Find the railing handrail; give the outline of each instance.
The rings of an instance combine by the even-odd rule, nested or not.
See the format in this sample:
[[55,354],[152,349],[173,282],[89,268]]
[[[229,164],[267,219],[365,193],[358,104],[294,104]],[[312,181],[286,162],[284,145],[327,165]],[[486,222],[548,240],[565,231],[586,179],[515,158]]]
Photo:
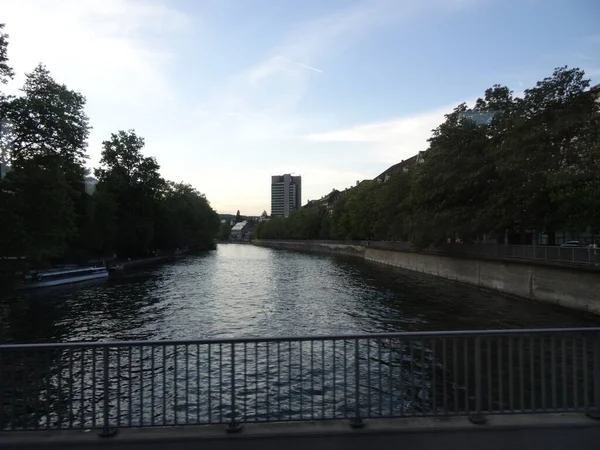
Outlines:
[[14,344],[0,344],[0,351],[7,350],[17,350],[87,348],[126,347],[177,345],[207,345],[257,343],[266,342],[295,342],[343,340],[382,339],[414,339],[427,337],[432,338],[479,336],[503,336],[508,335],[521,336],[567,334],[589,334],[600,333],[600,327],[580,327],[576,328],[559,328],[476,330],[434,331],[398,332],[386,333],[374,333],[298,336],[270,337],[250,337],[238,338],[163,340],[117,341],[85,342],[50,343]]

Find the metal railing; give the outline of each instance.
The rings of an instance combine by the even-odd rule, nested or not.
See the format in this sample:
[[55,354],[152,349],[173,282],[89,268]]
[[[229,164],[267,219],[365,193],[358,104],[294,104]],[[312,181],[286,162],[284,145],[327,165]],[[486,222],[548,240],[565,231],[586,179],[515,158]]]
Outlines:
[[600,328],[576,329],[430,332],[264,339],[49,344],[0,346],[0,430],[99,429],[105,434],[118,427],[147,427],[198,424],[226,424],[235,431],[241,423],[256,422],[346,419],[359,426],[363,419],[417,416],[472,416],[476,421],[493,414],[572,412],[600,413]]
[[[600,265],[600,250],[589,247],[572,247],[562,248],[558,246],[532,245],[511,245],[478,243],[474,244],[456,243],[452,244],[442,244],[436,247],[432,246],[422,251],[445,255],[458,255],[504,259],[515,259],[530,260],[569,265],[578,265],[591,266]],[[306,240],[273,240],[274,242],[295,243],[360,246],[369,248],[405,252],[416,251],[411,243],[406,241],[380,241]]]
[[479,256],[507,259],[522,259],[573,265],[595,265],[600,264],[600,249],[596,249],[589,247],[569,247],[563,248],[556,246],[512,245],[488,244],[443,244],[437,250],[449,254],[455,254]]

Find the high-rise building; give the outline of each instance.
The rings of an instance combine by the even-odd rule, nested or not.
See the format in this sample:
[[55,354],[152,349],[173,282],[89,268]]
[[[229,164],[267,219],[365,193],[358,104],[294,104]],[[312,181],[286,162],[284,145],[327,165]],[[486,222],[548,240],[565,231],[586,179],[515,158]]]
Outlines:
[[294,210],[300,209],[301,205],[301,176],[293,176],[289,174],[280,175],[272,176],[271,185],[271,217],[283,216],[286,217]]

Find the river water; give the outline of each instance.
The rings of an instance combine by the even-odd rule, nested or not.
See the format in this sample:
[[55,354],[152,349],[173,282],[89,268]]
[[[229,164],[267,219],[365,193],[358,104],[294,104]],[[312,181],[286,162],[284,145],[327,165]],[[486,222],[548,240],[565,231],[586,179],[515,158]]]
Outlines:
[[[78,343],[59,347],[0,348],[0,429],[96,428],[106,420],[111,426],[144,426],[193,424],[261,421],[405,416],[409,415],[470,414],[476,406],[474,380],[484,378],[482,390],[484,411],[544,411],[550,400],[568,410],[591,404],[591,334],[559,335],[531,334],[519,337],[431,337],[384,335],[357,340],[353,338],[270,340],[264,338],[416,331],[599,326],[599,317],[553,305],[516,299],[435,278],[347,257],[307,254],[234,244],[220,245],[216,251],[125,272],[103,281],[7,296],[0,300],[0,338],[2,343]],[[164,343],[120,345],[114,341],[172,340]],[[235,344],[224,338],[256,338]],[[219,341],[191,343],[187,340],[209,338]],[[94,342],[113,342],[100,348]]]
[[0,300],[0,341],[19,343],[130,340],[194,339],[206,338],[295,336],[405,331],[600,326],[600,317],[548,304],[516,299],[416,273],[379,265],[354,258],[281,251],[247,245],[218,245],[216,251],[197,256],[187,256],[175,261],[124,272],[103,281],[21,294]]

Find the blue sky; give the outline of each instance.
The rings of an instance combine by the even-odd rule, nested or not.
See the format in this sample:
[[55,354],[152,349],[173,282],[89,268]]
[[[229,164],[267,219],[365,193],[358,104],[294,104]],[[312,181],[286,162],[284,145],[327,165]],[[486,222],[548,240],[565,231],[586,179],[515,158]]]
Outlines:
[[430,130],[439,124],[444,114],[463,101],[472,102],[494,83],[505,84],[518,93],[562,65],[581,67],[595,83],[600,82],[600,5],[596,0],[353,0],[28,0],[3,0],[2,18],[11,37],[9,56],[18,76],[10,88],[17,89],[24,77],[38,62],[45,62],[56,79],[86,95],[92,130],[89,143],[90,167],[97,165],[103,140],[118,129],[133,129],[146,138],[145,154],[157,157],[164,177],[190,183],[203,192],[219,212],[257,214],[270,209],[270,175],[291,172],[303,175],[303,202],[377,175],[389,166],[426,148]]

